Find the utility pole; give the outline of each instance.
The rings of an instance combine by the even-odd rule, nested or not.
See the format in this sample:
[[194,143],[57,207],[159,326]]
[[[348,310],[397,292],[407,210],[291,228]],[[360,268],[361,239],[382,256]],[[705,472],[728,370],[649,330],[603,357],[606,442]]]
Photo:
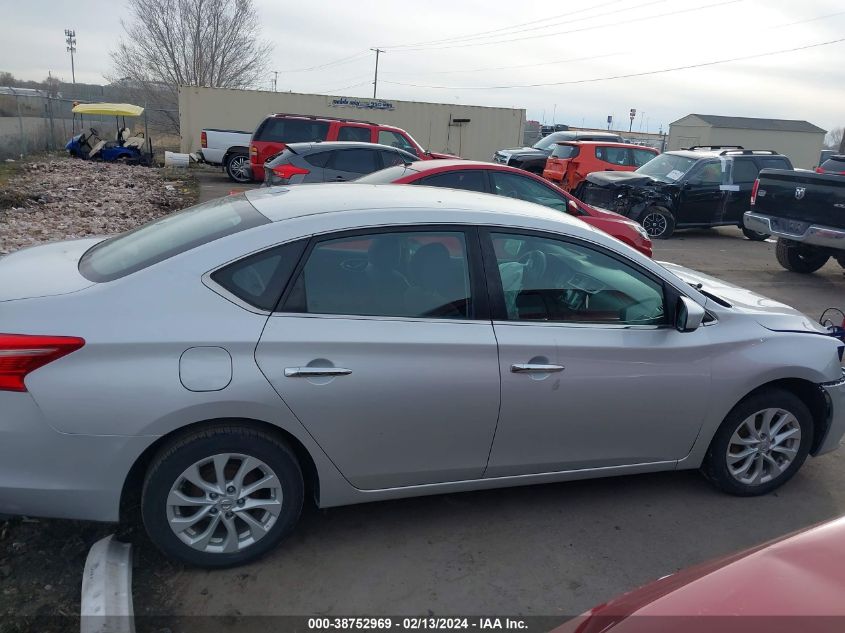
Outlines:
[[65,29],[64,33],[66,37],[66,50],[70,53],[72,69],[72,82],[75,86],[75,84],[74,52],[76,51],[76,37],[75,30],[71,29]]
[[636,116],[636,111],[635,107],[630,109],[629,117],[630,121],[629,126],[629,132],[633,131],[632,130],[633,121],[635,120]]
[[374,88],[373,93],[373,98],[375,99],[377,95],[378,66],[380,53],[384,53],[385,51],[378,48],[373,48],[369,49],[376,53],[375,68],[374,80],[373,84]]
[[273,92],[277,92],[277,83],[279,71],[273,71],[274,76],[273,83]]

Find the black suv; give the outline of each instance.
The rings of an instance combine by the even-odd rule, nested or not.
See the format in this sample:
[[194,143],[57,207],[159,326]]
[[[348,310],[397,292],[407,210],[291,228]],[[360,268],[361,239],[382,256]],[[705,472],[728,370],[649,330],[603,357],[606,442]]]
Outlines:
[[548,158],[558,142],[567,141],[592,141],[623,142],[623,138],[616,134],[607,132],[557,131],[545,136],[531,147],[503,149],[495,152],[493,162],[519,168],[541,176]]
[[770,236],[743,227],[743,214],[750,208],[751,192],[759,171],[764,168],[793,169],[791,162],[786,156],[770,150],[751,150],[736,146],[697,146],[684,150],[672,151],[659,155],[633,172],[593,172],[572,193],[585,203],[619,213],[641,223],[652,239],[668,239],[676,228],[739,226],[748,239],[761,241]]

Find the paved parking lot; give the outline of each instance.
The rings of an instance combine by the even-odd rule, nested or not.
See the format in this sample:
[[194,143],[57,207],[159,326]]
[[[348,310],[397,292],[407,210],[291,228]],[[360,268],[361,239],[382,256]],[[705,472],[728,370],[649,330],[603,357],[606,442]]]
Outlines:
[[[578,613],[621,592],[694,563],[735,551],[845,512],[845,452],[841,451],[810,461],[782,490],[761,498],[739,499],[716,492],[695,472],[667,473],[431,497],[321,510],[308,507],[294,535],[265,559],[247,567],[223,571],[178,570],[160,591],[169,597],[160,607],[169,615],[495,614],[566,615]],[[804,276],[783,271],[774,259],[773,244],[746,241],[736,228],[678,233],[671,241],[655,243],[656,258],[702,270],[795,306],[816,318],[824,307],[845,304],[845,278],[839,265],[830,264],[814,275]],[[224,180],[203,176],[203,197],[231,188]],[[138,612],[148,609],[141,594]],[[642,395],[659,399],[660,392]]]

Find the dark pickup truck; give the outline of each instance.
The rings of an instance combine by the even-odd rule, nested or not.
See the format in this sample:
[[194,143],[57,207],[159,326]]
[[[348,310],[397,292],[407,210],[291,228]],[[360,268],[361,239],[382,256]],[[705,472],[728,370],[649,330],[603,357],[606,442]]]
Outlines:
[[845,269],[845,176],[837,173],[764,169],[760,173],[752,191],[751,210],[744,214],[744,226],[750,230],[770,234],[778,238],[776,253],[778,262],[788,270],[801,273],[812,273],[824,266],[832,256]]

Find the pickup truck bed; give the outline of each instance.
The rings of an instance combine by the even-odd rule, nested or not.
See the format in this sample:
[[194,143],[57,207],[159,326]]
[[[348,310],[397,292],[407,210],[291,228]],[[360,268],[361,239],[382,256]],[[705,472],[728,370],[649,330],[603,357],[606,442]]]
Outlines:
[[202,130],[200,155],[203,161],[210,164],[222,166],[231,180],[238,183],[249,182],[249,177],[243,169],[249,165],[249,145],[252,133],[245,131],[206,128]]
[[821,174],[808,171],[796,171],[765,169],[760,172],[752,200],[752,209],[744,214],[744,225],[749,229],[770,234],[778,238],[777,258],[780,263],[789,270],[806,273],[817,271],[833,256],[845,268],[845,176],[833,174]]

